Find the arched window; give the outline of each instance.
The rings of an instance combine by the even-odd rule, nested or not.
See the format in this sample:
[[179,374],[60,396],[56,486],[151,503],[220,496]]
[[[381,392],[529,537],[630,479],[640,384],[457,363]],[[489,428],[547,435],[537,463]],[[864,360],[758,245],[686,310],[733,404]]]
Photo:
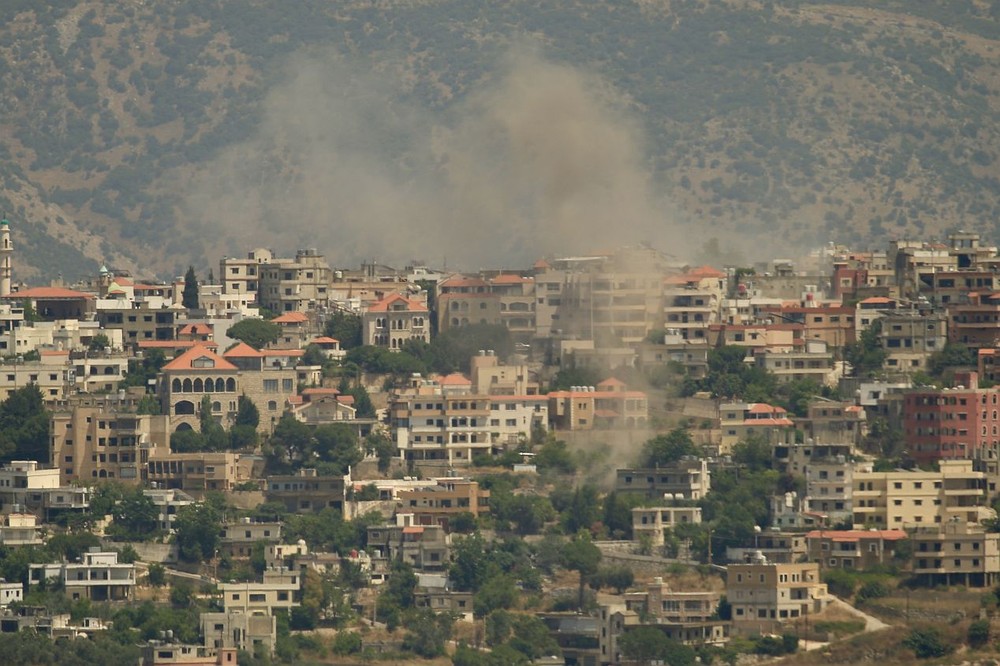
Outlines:
[[236,383],[234,378],[230,378],[226,380],[226,391],[231,392],[236,392]]
[[172,392],[182,392],[182,385],[180,379],[174,378],[171,383],[171,388]]
[[204,386],[202,378],[196,378],[193,383],[193,391],[199,393],[204,392]]
[[104,369],[104,375],[111,375],[115,374],[115,368],[110,366]]
[[212,403],[212,411],[215,412],[220,412],[222,411],[222,407],[220,402],[216,401]]
[[183,382],[183,392],[192,392],[192,383],[190,379],[184,379]]
[[273,400],[272,400],[268,402],[267,406],[268,410],[273,411],[277,409],[277,402]]
[[188,431],[192,431],[193,427],[188,423],[183,422],[179,424],[175,430],[175,432]]
[[204,385],[204,391],[209,393],[214,392],[215,385],[213,378],[206,378]]
[[225,381],[221,378],[217,378],[215,381],[215,392],[225,392]]
[[193,402],[185,400],[177,403],[174,408],[175,415],[191,415],[195,414],[195,406]]

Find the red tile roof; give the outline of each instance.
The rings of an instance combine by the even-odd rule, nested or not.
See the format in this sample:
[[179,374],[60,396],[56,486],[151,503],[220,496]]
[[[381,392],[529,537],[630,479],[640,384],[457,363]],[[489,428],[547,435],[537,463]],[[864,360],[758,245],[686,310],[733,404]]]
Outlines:
[[280,324],[286,324],[303,323],[308,321],[308,318],[306,314],[301,312],[288,312],[282,314],[279,316],[272,319],[270,322]]
[[[189,349],[179,356],[162,367],[163,371],[170,371],[191,370],[198,371],[202,370],[209,371],[229,370],[233,371],[237,370],[237,367],[217,354],[206,346],[202,345],[198,345]],[[193,363],[199,359],[209,359],[212,363],[212,367],[208,368],[195,367]]]
[[398,293],[393,292],[368,308],[368,312],[386,312],[396,303],[401,302],[405,304],[407,311],[418,312],[427,312],[428,310],[426,306],[418,301],[407,298]]
[[533,282],[533,278],[520,276],[515,274],[501,274],[491,279],[491,283],[496,285],[513,284],[520,284]]
[[217,343],[210,341],[171,340],[147,340],[145,341],[139,341],[137,345],[139,349],[162,349],[181,348],[199,346],[203,346],[211,348],[217,347]]
[[439,283],[439,287],[453,287],[488,286],[486,282],[480,278],[468,277],[461,275],[454,275]]
[[222,354],[224,357],[239,358],[259,358],[264,357],[262,353],[244,342],[239,342],[237,345]]
[[184,326],[180,329],[179,334],[186,335],[209,335],[213,333],[213,326],[203,323],[192,323]]
[[327,336],[322,336],[312,340],[311,343],[320,344],[339,344],[340,341],[334,338]]
[[472,381],[460,373],[451,373],[451,374],[441,377],[438,383],[443,386],[471,385]]
[[907,532],[901,530],[813,530],[806,534],[806,538],[829,538],[835,541],[856,541],[861,539],[878,538],[885,540],[898,540],[908,538]]

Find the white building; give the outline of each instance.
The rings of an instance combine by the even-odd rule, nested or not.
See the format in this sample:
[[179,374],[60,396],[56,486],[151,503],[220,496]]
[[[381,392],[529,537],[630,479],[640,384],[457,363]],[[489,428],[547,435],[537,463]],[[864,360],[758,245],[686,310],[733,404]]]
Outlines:
[[118,552],[102,552],[96,547],[84,554],[83,563],[29,564],[29,579],[32,586],[48,580],[55,580],[62,585],[67,596],[72,599],[88,599],[92,601],[128,601],[132,599],[136,581],[135,568],[133,564],[118,563]]

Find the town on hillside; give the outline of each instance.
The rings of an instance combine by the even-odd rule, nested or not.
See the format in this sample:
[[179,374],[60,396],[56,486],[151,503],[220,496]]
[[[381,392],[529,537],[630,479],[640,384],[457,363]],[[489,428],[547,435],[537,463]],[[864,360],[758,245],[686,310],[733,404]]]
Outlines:
[[990,654],[1000,599],[1000,255],[977,234],[955,231],[944,242],[896,241],[875,252],[829,246],[797,258],[747,265],[691,265],[647,246],[623,247],[590,255],[541,257],[531,266],[457,273],[425,266],[333,268],[317,248],[281,255],[261,247],[166,282],[107,266],[76,284],[31,285],[17,281],[18,222],[2,220],[0,236],[0,648],[11,662],[242,666],[285,663],[684,665],[785,659],[783,663],[851,663],[874,656],[887,663]]

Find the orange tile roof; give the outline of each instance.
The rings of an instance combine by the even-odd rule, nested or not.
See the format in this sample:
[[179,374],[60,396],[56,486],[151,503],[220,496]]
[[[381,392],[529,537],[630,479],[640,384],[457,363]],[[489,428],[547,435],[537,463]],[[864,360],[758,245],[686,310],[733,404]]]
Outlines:
[[892,303],[894,302],[891,298],[877,296],[873,296],[860,301],[861,304],[885,304]]
[[195,334],[200,335],[213,334],[213,327],[204,323],[194,323],[183,326],[178,333],[185,335]]
[[301,312],[288,312],[280,315],[281,316],[276,317],[271,320],[272,323],[282,324],[303,323],[308,321],[308,318],[306,314]]
[[439,284],[440,287],[455,287],[478,286],[488,286],[486,282],[480,278],[468,277],[461,275],[455,275],[446,279]]
[[493,278],[490,282],[495,285],[512,284],[520,284],[533,282],[533,278],[525,277],[515,274],[502,274]]
[[[237,367],[217,354],[206,346],[202,345],[198,345],[193,347],[163,366],[162,371],[197,370],[213,371],[226,370],[236,371]],[[209,368],[202,368],[194,367],[193,364],[197,359],[207,358],[213,362],[213,367]]]
[[765,403],[754,403],[748,410],[749,413],[761,414],[762,413],[783,413],[787,412],[783,408],[769,405]]
[[440,378],[438,383],[443,386],[471,385],[472,381],[463,375],[463,374],[455,372]]
[[223,353],[223,357],[240,358],[259,358],[264,357],[262,353],[246,343],[241,341],[234,347]]
[[854,541],[862,539],[875,538],[881,538],[884,540],[898,540],[908,538],[907,532],[900,530],[893,530],[815,530],[811,531],[806,534],[806,538],[830,538],[836,541]]
[[339,395],[340,391],[336,388],[320,387],[314,387],[310,388],[307,388],[302,391],[302,395]]
[[597,384],[597,386],[609,386],[607,387],[616,386],[626,386],[626,383],[619,379],[615,377],[610,377]]
[[260,354],[266,357],[275,357],[286,356],[290,357],[295,356],[301,356],[305,353],[303,349],[265,349],[260,351]]
[[426,306],[418,301],[406,298],[397,292],[392,292],[379,301],[368,308],[368,312],[387,312],[392,305],[398,302],[403,302],[406,306],[406,310],[416,312],[427,312],[428,310]]
[[311,343],[320,344],[339,344],[340,341],[334,338],[327,336],[322,336],[312,340]]
[[552,266],[543,258],[535,262],[533,266],[534,270],[539,270],[548,269]]
[[95,299],[94,294],[56,287],[36,287],[14,292],[2,298],[8,299],[62,299],[66,300],[87,299]]

